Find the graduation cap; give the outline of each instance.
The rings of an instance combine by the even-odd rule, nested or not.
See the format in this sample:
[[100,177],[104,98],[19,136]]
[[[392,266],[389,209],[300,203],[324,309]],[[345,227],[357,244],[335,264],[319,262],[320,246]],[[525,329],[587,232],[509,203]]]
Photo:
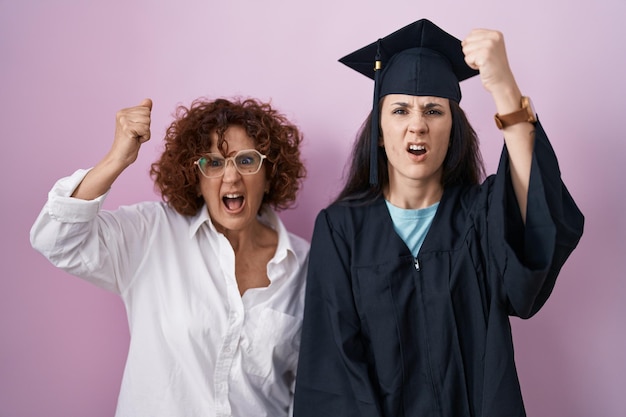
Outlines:
[[385,37],[341,58],[340,62],[375,81],[372,120],[371,157],[370,164],[370,184],[376,185],[378,181],[377,164],[377,153],[379,133],[379,114],[378,107],[380,98],[390,94],[404,94],[418,96],[433,96],[447,98],[459,103],[461,99],[459,82],[478,74],[478,71],[471,68],[466,64],[460,40],[446,32],[428,20],[421,19],[406,26]]

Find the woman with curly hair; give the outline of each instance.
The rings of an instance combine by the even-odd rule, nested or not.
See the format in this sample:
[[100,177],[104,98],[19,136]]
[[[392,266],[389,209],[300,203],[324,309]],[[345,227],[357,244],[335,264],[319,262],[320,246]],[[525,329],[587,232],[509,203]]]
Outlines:
[[146,98],[137,106],[117,112],[115,136],[111,149],[94,168],[77,172],[56,182],[44,207],[31,230],[31,245],[59,268],[120,295],[126,307],[131,335],[129,351],[115,416],[288,416],[292,404],[302,316],[305,275],[309,243],[286,230],[275,211],[291,207],[306,171],[300,157],[301,131],[268,103],[250,99],[195,100],[189,107],[178,106],[175,119],[167,129],[162,157],[151,166],[151,174],[164,202],[143,202],[109,211],[100,208],[116,178],[136,160],[141,145],[149,139],[152,101]]

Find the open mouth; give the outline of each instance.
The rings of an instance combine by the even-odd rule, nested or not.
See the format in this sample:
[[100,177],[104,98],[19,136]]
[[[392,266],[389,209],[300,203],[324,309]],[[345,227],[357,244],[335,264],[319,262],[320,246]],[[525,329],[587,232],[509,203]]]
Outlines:
[[408,147],[407,151],[412,154],[417,155],[417,156],[422,155],[426,153],[426,149],[424,145],[418,145],[412,144]]
[[244,201],[244,199],[243,195],[235,194],[225,194],[222,199],[225,206],[229,211],[236,211],[240,209],[243,205]]

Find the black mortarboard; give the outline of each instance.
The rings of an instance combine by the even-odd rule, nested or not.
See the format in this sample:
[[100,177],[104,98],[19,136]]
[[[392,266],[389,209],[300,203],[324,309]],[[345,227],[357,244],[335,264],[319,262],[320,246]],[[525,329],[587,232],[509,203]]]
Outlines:
[[378,106],[380,98],[390,94],[405,94],[419,96],[433,96],[447,98],[458,103],[461,99],[459,82],[478,74],[478,71],[471,68],[465,62],[460,40],[446,32],[428,20],[421,19],[402,28],[340,59],[339,61],[375,81],[372,120],[372,133],[370,171],[370,182],[373,186],[378,182],[377,167],[377,152],[379,132],[379,115]]

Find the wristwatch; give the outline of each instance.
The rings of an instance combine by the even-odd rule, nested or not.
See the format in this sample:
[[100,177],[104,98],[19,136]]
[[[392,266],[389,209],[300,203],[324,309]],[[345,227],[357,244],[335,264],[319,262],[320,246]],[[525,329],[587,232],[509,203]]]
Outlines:
[[529,97],[523,96],[521,99],[521,109],[511,113],[503,115],[495,114],[494,118],[496,124],[499,129],[502,129],[519,123],[526,122],[534,123],[538,121],[531,101]]

